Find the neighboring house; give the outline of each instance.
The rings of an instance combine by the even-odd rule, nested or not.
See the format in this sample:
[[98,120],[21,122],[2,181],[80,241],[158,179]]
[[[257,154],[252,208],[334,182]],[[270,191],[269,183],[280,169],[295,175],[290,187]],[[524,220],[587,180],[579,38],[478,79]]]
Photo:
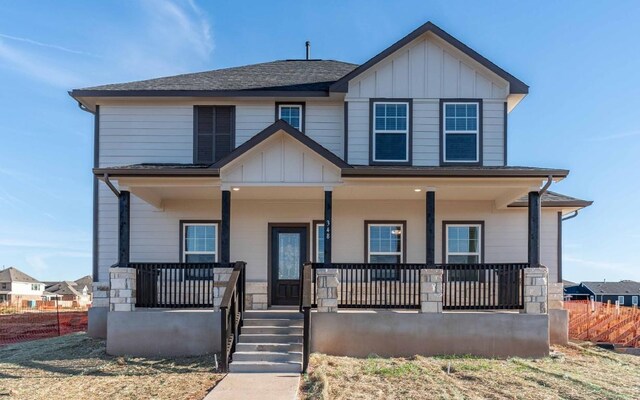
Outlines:
[[[149,80],[72,90],[71,96],[95,116],[94,181],[94,301],[89,324],[106,331],[109,352],[125,351],[115,332],[132,331],[141,337],[161,331],[124,311],[142,311],[147,307],[195,307],[220,305],[219,290],[209,292],[208,282],[214,275],[205,265],[223,266],[232,261],[246,261],[246,309],[257,310],[300,303],[300,267],[305,260],[321,263],[331,271],[352,269],[351,278],[339,277],[341,290],[354,281],[353,292],[380,283],[418,285],[405,268],[444,271],[444,283],[476,285],[493,304],[454,303],[453,293],[469,296],[460,285],[429,302],[421,302],[415,292],[425,285],[412,286],[402,305],[386,297],[361,308],[500,309],[540,310],[539,304],[529,307],[524,302],[545,299],[547,280],[524,279],[524,268],[544,266],[554,290],[562,281],[562,217],[588,206],[591,202],[548,191],[549,185],[567,178],[567,169],[510,165],[508,161],[508,116],[528,93],[528,86],[430,22],[425,24],[361,65],[320,59],[284,60]],[[329,289],[318,294],[337,297],[321,302],[324,308],[356,306],[345,295]],[[135,269],[138,287],[133,295],[127,267]],[[150,318],[187,318],[187,314],[154,313]],[[524,294],[524,282],[545,285]],[[518,334],[508,330],[497,333],[515,340]],[[141,352],[147,344],[136,342],[133,351]],[[385,354],[372,346],[369,353]],[[104,322],[110,302],[109,323]],[[414,334],[431,335],[416,328]]]
[[86,276],[75,281],[50,282],[45,286],[46,293],[51,299],[55,299],[62,301],[74,303],[79,306],[84,306],[91,303],[92,287],[92,276]]
[[624,280],[617,282],[585,282],[572,286],[565,287],[564,291],[565,297],[571,299],[584,300],[589,299],[594,301],[606,303],[610,302],[614,305],[617,301],[620,305],[627,306],[638,306],[640,298],[640,282],[628,280]]
[[14,267],[10,267],[0,271],[0,304],[21,305],[23,300],[42,300],[45,288],[45,284],[26,274]]

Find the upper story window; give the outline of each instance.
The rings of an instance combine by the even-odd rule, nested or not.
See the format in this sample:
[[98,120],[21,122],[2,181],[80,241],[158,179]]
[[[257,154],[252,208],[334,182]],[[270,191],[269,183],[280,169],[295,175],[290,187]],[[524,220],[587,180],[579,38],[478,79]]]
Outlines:
[[409,147],[411,126],[410,105],[409,101],[396,102],[384,101],[373,101],[372,108],[372,137],[371,162],[394,163],[410,163],[410,151]]
[[480,143],[481,121],[480,102],[443,102],[442,111],[443,130],[442,135],[443,152],[442,159],[444,163],[480,163]]
[[276,103],[276,120],[281,119],[285,121],[295,128],[302,132],[304,131],[304,103],[298,103],[294,104],[290,103]]
[[40,285],[38,284],[31,284],[31,290],[34,291],[39,291],[40,289]]

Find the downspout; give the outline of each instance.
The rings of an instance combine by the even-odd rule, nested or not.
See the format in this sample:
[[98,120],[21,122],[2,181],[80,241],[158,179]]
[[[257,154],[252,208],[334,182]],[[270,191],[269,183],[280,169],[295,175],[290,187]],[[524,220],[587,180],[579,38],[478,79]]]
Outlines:
[[547,177],[547,181],[545,184],[540,190],[539,192],[540,196],[541,196],[546,193],[549,188],[553,182],[553,177],[554,176],[550,175]]
[[120,196],[120,193],[115,187],[112,183],[109,178],[109,174],[105,173],[104,176],[104,181],[114,194],[118,197]]
[[572,214],[566,217],[564,217],[563,216],[562,221],[564,221],[577,217],[578,213],[578,210],[575,210]]

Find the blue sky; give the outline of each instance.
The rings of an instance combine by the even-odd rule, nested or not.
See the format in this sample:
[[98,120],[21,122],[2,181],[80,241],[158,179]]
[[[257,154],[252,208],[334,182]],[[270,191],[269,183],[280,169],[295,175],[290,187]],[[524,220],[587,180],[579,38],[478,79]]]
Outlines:
[[68,89],[303,56],[305,39],[312,41],[312,57],[362,63],[429,19],[531,86],[530,93],[509,117],[509,164],[565,168],[573,170],[568,179],[551,189],[596,202],[593,206],[565,224],[564,277],[571,280],[640,279],[636,252],[640,249],[639,173],[640,131],[637,122],[640,106],[640,56],[637,40],[640,35],[640,3],[632,1],[601,2],[477,1],[278,1],[268,2],[228,1],[203,2],[150,0],[97,2],[0,1],[0,179],[0,266],[14,265],[42,280],[73,279],[91,272],[91,181],[93,118],[80,110],[67,93]]

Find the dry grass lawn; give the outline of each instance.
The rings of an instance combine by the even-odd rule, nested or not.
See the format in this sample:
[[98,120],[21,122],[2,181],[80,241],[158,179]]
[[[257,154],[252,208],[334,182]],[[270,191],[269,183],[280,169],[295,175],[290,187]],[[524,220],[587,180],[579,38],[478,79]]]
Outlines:
[[224,376],[216,373],[213,356],[175,359],[170,360],[121,357],[111,357],[106,354],[104,341],[92,339],[84,334],[74,334],[65,336],[0,347],[0,399],[14,400],[21,399],[35,400],[82,399],[200,399]]
[[555,348],[550,357],[538,360],[514,358],[505,360],[469,357],[415,357],[411,359],[387,359],[372,357],[365,359],[326,356],[317,354],[312,355],[309,372],[303,381],[303,399],[532,399],[640,399],[640,357],[614,353],[585,343]]

